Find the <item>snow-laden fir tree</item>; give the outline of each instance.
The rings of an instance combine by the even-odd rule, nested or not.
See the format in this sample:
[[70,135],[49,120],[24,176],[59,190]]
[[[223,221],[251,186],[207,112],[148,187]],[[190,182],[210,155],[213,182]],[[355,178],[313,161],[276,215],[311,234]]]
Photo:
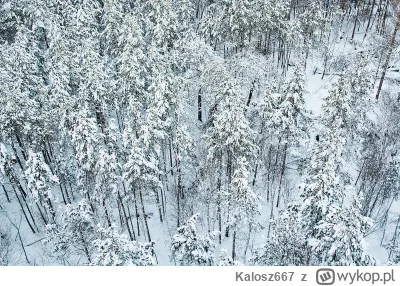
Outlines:
[[176,233],[173,237],[171,243],[171,260],[182,266],[184,265],[188,266],[192,265],[201,266],[210,266],[214,264],[215,257],[214,256],[215,245],[213,241],[214,237],[214,233],[208,233],[205,235],[199,235],[197,229],[196,223],[199,215],[196,214],[190,217],[186,223],[177,229]]
[[[205,135],[208,150],[207,155],[207,162],[218,172],[222,174],[223,166],[226,168],[226,186],[223,187],[230,193],[233,191],[230,187],[235,169],[236,160],[240,157],[244,157],[247,161],[251,161],[254,157],[256,149],[254,142],[254,133],[245,115],[245,105],[242,96],[239,84],[233,79],[228,79],[221,83],[220,90],[216,100],[216,109],[215,113],[211,115],[211,126],[209,126]],[[218,211],[219,231],[222,232],[222,205],[226,205],[227,218],[230,222],[231,203],[232,195],[225,196],[228,200],[223,202],[221,196],[223,190],[219,188],[216,201]],[[229,224],[225,232],[225,236],[229,236]],[[218,180],[217,186],[221,184],[220,178]]]
[[[335,208],[327,214],[325,219],[319,222],[315,228],[316,234],[316,243],[317,247],[312,249],[321,255],[318,258],[322,264],[326,265],[343,266],[357,266],[374,265],[376,260],[366,252],[366,245],[364,237],[366,233],[372,225],[372,220],[366,217],[361,214],[361,206],[360,201],[355,195],[350,201],[349,206],[344,206],[341,208]],[[312,248],[314,241],[310,243]]]
[[[131,116],[133,120],[139,117],[141,112],[140,107],[145,101],[145,78],[146,74],[145,55],[143,51],[144,47],[144,42],[142,28],[139,23],[137,14],[129,13],[121,15],[118,14],[118,19],[109,19],[112,25],[114,21],[118,21],[118,30],[115,41],[115,45],[108,48],[113,52],[112,56],[115,57],[116,69],[115,85],[116,85],[119,102],[116,102],[117,106],[126,106],[128,109],[128,116]],[[113,45],[114,43],[110,41],[109,45]]]
[[28,188],[32,194],[34,201],[43,205],[48,213],[47,221],[52,220],[54,223],[55,212],[53,200],[52,189],[55,186],[60,183],[58,179],[52,172],[50,168],[46,163],[42,155],[31,150],[29,153],[28,159],[26,163],[27,167],[24,173],[27,183]]
[[153,247],[155,243],[141,243],[130,240],[126,235],[118,233],[114,225],[108,228],[98,227],[96,233],[97,238],[93,241],[94,250],[95,254],[91,265],[108,266],[148,266],[155,265],[156,262],[153,256],[154,251]]
[[281,118],[282,122],[279,124],[286,142],[287,141],[292,145],[296,145],[297,142],[292,142],[306,137],[307,130],[307,126],[310,122],[306,119],[309,112],[306,108],[304,99],[306,94],[305,79],[305,70],[299,62],[294,68],[292,73],[288,80],[284,83],[281,99],[278,108],[282,114]]
[[[334,84],[322,107],[321,121],[323,125],[320,141],[316,142],[313,148],[311,161],[307,171],[306,183],[302,187],[301,197],[303,202],[300,208],[300,219],[301,227],[308,245],[311,249],[312,257],[307,263],[313,265],[338,265],[361,265],[365,264],[364,257],[350,251],[358,252],[364,247],[360,238],[366,231],[365,223],[366,218],[361,215],[358,203],[354,203],[354,207],[350,208],[347,212],[352,212],[351,217],[355,225],[346,225],[344,220],[346,211],[345,198],[351,196],[354,190],[350,185],[349,176],[344,166],[343,152],[346,145],[346,136],[349,129],[348,121],[350,109],[349,104],[349,90],[344,78],[340,77],[338,82]],[[344,227],[344,233],[356,227],[353,231],[357,233],[358,240],[348,239],[349,247],[344,244],[338,246],[332,239],[332,229]]]
[[31,140],[36,138],[42,133],[42,129],[38,122],[40,119],[40,114],[38,106],[37,97],[41,96],[46,90],[39,72],[39,67],[35,53],[37,50],[37,43],[32,32],[23,26],[17,26],[15,36],[12,44],[4,43],[0,46],[0,84],[1,90],[0,103],[2,106],[0,114],[0,132],[10,138],[14,135],[23,138],[28,135],[31,136]]
[[251,158],[254,154],[256,147],[254,144],[254,133],[251,129],[250,125],[244,113],[245,108],[240,87],[235,80],[229,79],[225,82],[221,83],[220,90],[217,99],[217,110],[213,116],[212,121],[212,125],[208,130],[205,137],[208,144],[208,160],[215,160],[217,155],[218,154],[231,157],[234,153],[236,157],[241,155],[247,158]]
[[98,156],[99,145],[101,141],[101,134],[98,125],[94,116],[90,113],[89,106],[86,104],[77,110],[73,110],[67,109],[63,112],[63,116],[61,120],[61,125],[64,131],[65,140],[69,139],[73,148],[75,158],[78,168],[76,175],[79,190],[85,195],[88,200],[91,200],[91,194],[94,183],[94,172],[96,163]]
[[225,249],[221,249],[219,257],[219,261],[218,266],[240,266],[243,264],[239,262],[240,261],[235,260],[234,261],[230,255],[229,256]]
[[300,265],[305,265],[309,259],[310,253],[303,235],[301,231],[299,219],[299,212],[300,204],[296,203],[291,203],[272,221],[271,234],[264,244],[256,249],[249,261],[253,265],[273,265],[277,266]]
[[92,263],[93,257],[93,241],[95,240],[96,222],[92,208],[88,202],[83,198],[77,205],[68,204],[65,209],[64,213],[62,215],[62,222],[61,226],[54,224],[50,224],[47,226],[45,243],[49,243],[52,245],[52,249],[58,254],[64,255],[72,253],[84,256],[89,264]]
[[231,219],[228,223],[233,228],[232,249],[232,259],[235,260],[236,256],[236,245],[237,233],[242,231],[242,229],[249,229],[247,236],[251,236],[251,231],[257,228],[257,219],[260,214],[261,200],[251,188],[248,180],[249,178],[249,164],[245,157],[239,157],[235,163],[236,167],[232,179],[232,181],[229,187],[228,197],[227,201],[230,203],[232,210]]
[[[281,194],[287,159],[291,155],[301,158],[301,144],[308,138],[310,121],[309,117],[310,113],[305,107],[305,103],[304,98],[306,93],[305,86],[305,80],[304,69],[301,64],[297,64],[294,68],[293,72],[289,78],[284,84],[282,93],[275,94],[271,95],[267,93],[266,97],[260,106],[263,114],[262,129],[264,134],[260,136],[264,142],[269,142],[269,148],[275,147],[282,158],[279,174],[279,183],[276,206],[278,207],[281,199]],[[294,150],[298,154],[292,154]]]
[[364,141],[367,134],[371,131],[373,124],[371,120],[367,115],[371,110],[372,106],[372,101],[370,95],[372,88],[372,83],[371,70],[369,66],[370,61],[368,56],[361,52],[355,56],[352,62],[343,75],[349,92],[349,104],[351,107],[348,114],[348,127],[347,141],[350,147],[348,152],[354,151],[359,152],[361,148],[359,143]]
[[102,210],[108,226],[111,226],[111,216],[108,205],[113,196],[117,194],[119,186],[119,182],[120,178],[119,173],[120,167],[117,160],[117,155],[112,147],[107,146],[106,148],[102,147],[99,148],[99,158],[95,166],[95,182],[96,182],[93,195],[93,200],[96,201]]

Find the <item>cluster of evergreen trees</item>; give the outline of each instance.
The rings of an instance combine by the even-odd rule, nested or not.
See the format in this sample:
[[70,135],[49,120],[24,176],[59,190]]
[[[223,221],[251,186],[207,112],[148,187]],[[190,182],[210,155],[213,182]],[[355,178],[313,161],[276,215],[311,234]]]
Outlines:
[[[397,83],[391,72],[392,54],[400,21],[398,2],[389,0],[101,0],[1,0],[0,8],[0,265],[17,264],[156,265],[160,256],[166,256],[177,265],[375,265],[375,260],[365,248],[365,236],[375,230],[383,230],[381,245],[387,246],[390,264],[400,261],[400,218],[393,222],[389,211],[400,195],[399,142],[400,100],[390,88]],[[306,73],[310,71],[330,84],[319,114],[311,113]],[[170,232],[168,253],[156,253],[157,246]],[[14,260],[14,251],[24,252],[24,262]],[[338,48],[351,47],[356,51],[338,54]],[[380,76],[381,82],[375,97],[374,86]],[[41,248],[44,256],[34,256]],[[19,240],[11,239],[12,232]]]

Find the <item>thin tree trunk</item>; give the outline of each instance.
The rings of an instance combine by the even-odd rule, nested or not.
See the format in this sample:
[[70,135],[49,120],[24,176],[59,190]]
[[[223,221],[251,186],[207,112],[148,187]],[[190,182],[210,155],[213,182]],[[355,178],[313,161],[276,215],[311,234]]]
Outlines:
[[361,175],[366,161],[366,159],[364,159],[362,166],[356,180],[355,185],[356,186]]
[[135,237],[134,233],[133,235],[133,230],[131,231],[129,224],[128,218],[126,212],[121,195],[119,189],[117,193],[119,199],[122,210],[124,216],[124,220],[129,234],[130,239],[133,241]]
[[137,228],[138,236],[140,236],[140,228],[139,217],[140,217],[137,204],[136,191],[133,192],[134,196],[134,200],[135,210],[136,216]]
[[134,235],[134,239],[136,240],[136,235],[134,229],[133,223],[132,220],[132,216],[130,211],[129,204],[127,204],[128,217],[129,217],[130,226]]
[[[24,216],[30,228],[35,235],[36,232],[28,218],[26,213],[23,207],[21,200],[20,200],[18,195],[14,187],[13,188],[14,192],[17,199],[19,203]],[[38,227],[35,224],[36,228]]]
[[82,232],[80,232],[80,238],[82,245],[84,249],[84,251],[90,265],[92,263],[89,251],[87,245],[86,240],[85,242],[84,236]]
[[236,255],[236,231],[235,229],[233,233],[232,246],[232,260],[235,261]]
[[248,248],[250,243],[250,239],[252,230],[252,226],[253,225],[249,224],[249,232],[246,240],[246,244],[244,254],[243,261],[245,261],[246,260],[246,256]]
[[217,183],[218,187],[217,202],[217,211],[218,219],[219,237],[219,244],[221,244],[222,240],[222,221],[221,204],[221,174],[219,173],[218,181]]
[[122,229],[124,224],[123,220],[123,216],[122,213],[119,199],[117,199],[117,206],[119,215],[120,225]]
[[[232,162],[232,152],[229,152],[228,150],[227,159],[227,177],[228,175],[227,188],[229,191],[230,187],[232,175],[232,167],[233,169]],[[230,229],[229,225],[230,213],[231,204],[231,200],[229,197],[228,201],[227,218],[228,224],[225,230],[225,237],[229,237],[229,233]]]
[[25,149],[20,138],[17,133],[16,131],[15,134],[18,144],[19,145],[21,149],[21,153],[25,161],[27,161],[27,157]]
[[2,189],[3,189],[5,195],[8,202],[9,203],[10,203],[10,199],[8,194],[3,184],[0,185],[2,185]]
[[161,205],[158,191],[156,190],[154,191],[156,198],[156,202],[159,214],[159,217],[161,224],[163,221],[162,206]]
[[104,210],[107,222],[109,227],[111,227],[111,223],[107,208],[106,209],[105,197],[102,201],[102,205]]
[[248,106],[250,105],[253,94],[255,82],[255,79],[252,83],[252,84],[249,94],[248,99],[246,105]]
[[269,202],[270,198],[270,176],[271,164],[271,160],[272,146],[270,145],[268,153],[268,161],[267,178],[267,202]]
[[384,15],[382,21],[381,27],[380,30],[380,34],[382,35],[384,34],[384,30],[387,17],[387,12],[389,4],[389,0],[387,0],[385,7],[385,10]]
[[373,0],[371,9],[367,25],[366,30],[364,35],[364,39],[365,39],[370,26],[372,17],[375,4],[376,0]]
[[67,203],[63,190],[61,186],[61,185],[60,183],[60,188],[62,196],[62,198],[65,206],[66,204],[67,206]]
[[389,259],[391,258],[393,250],[393,247],[396,246],[397,240],[398,231],[400,224],[400,215],[399,215],[396,226],[393,236],[392,241],[392,246],[389,253]]
[[358,1],[356,1],[356,6],[357,12],[356,10],[356,15],[353,27],[351,39],[352,41],[354,38],[355,32],[357,24],[358,17],[359,13],[359,9],[360,10],[357,4],[358,4]]
[[267,238],[269,238],[270,234],[271,226],[271,220],[275,219],[274,218],[273,209],[274,211],[274,196],[272,196],[271,205],[270,215],[269,220],[268,230],[267,234]]
[[171,173],[172,177],[174,175],[173,168],[173,163],[172,152],[172,148],[171,144],[172,146],[171,142],[169,145],[169,149],[170,163]]
[[284,151],[284,155],[281,170],[280,179],[279,183],[278,194],[276,206],[278,209],[280,200],[281,192],[282,182],[285,169],[286,160],[287,154],[287,143],[285,143]]
[[29,260],[23,243],[22,238],[20,234],[20,228],[18,227],[9,219],[10,223],[16,228],[18,237],[20,242],[21,246],[22,249],[26,260],[28,264],[31,264]]
[[141,189],[139,189],[139,196],[141,203],[143,216],[146,229],[148,238],[148,241],[151,242],[151,238],[149,228],[148,226],[147,215],[146,215],[144,203]]
[[198,92],[198,119],[201,123],[203,121],[202,118],[202,92],[201,87]]
[[376,100],[380,99],[379,98],[383,83],[389,63],[395,41],[396,35],[400,26],[400,17],[397,17],[396,22],[395,28],[392,35],[390,43],[388,48],[388,52],[385,63],[384,64],[381,78],[379,83],[378,90],[376,96]]

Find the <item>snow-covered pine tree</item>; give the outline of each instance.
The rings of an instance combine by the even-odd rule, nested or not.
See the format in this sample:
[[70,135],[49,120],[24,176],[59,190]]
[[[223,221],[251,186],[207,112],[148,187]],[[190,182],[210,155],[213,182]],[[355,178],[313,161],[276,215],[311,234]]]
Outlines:
[[248,42],[249,33],[251,33],[252,24],[253,18],[253,12],[251,1],[247,0],[234,0],[232,1],[220,1],[223,3],[226,17],[227,24],[229,28],[228,39],[237,44],[239,48],[243,48],[243,45]]
[[[193,145],[194,141],[186,125],[183,123],[178,122],[178,126],[175,127],[176,131],[174,135],[172,144],[174,149],[177,182],[176,191],[175,195],[177,204],[176,208],[177,210],[176,216],[177,226],[178,228],[181,224],[181,220],[186,220],[186,215],[181,213],[184,212],[184,205],[182,205],[183,200],[186,195],[192,195],[190,194],[185,194],[184,185],[186,181],[184,174],[187,173],[187,169],[193,171],[194,173],[195,167],[193,163],[195,156]],[[194,199],[193,195],[191,198],[185,198],[188,199]],[[192,176],[188,177],[193,180]],[[188,212],[190,212],[193,210],[189,209]]]
[[219,261],[218,266],[240,266],[243,264],[239,262],[240,261],[235,260],[234,261],[230,255],[229,256],[225,249],[221,249],[219,257]]
[[299,266],[302,265],[306,265],[310,258],[310,252],[300,227],[299,214],[300,204],[296,203],[292,203],[288,205],[286,209],[281,211],[279,215],[271,222],[271,234],[264,244],[257,249],[255,251],[249,261],[254,265],[284,266],[293,265]]
[[248,226],[249,231],[247,235],[250,236],[252,231],[257,228],[257,220],[260,213],[261,203],[260,199],[251,188],[248,180],[249,178],[249,164],[245,157],[239,157],[235,163],[236,168],[235,169],[230,186],[229,185],[230,190],[228,193],[229,198],[226,201],[231,205],[232,211],[231,221],[227,223],[233,227],[232,254],[232,259],[236,260],[236,245],[237,233]]
[[112,33],[108,29],[112,29],[114,22],[118,22],[118,34],[114,36],[116,44],[112,42],[112,34],[108,44],[114,58],[115,56],[116,71],[115,78],[118,97],[115,105],[127,108],[127,114],[133,122],[139,118],[142,111],[140,105],[146,102],[145,84],[146,78],[146,66],[145,55],[143,51],[145,47],[142,28],[139,23],[138,15],[130,12],[120,15],[118,10],[115,17],[110,19],[106,31]]
[[[360,200],[354,195],[349,206],[345,206],[341,209],[338,208],[328,213],[324,221],[320,221],[316,227],[316,236],[319,241],[317,248],[312,249],[320,254],[319,259],[324,265],[345,266],[359,266],[374,265],[376,260],[366,252],[366,248],[364,236],[372,224],[372,220],[366,217],[361,214],[361,207]],[[348,190],[353,192],[355,190]]]
[[[234,173],[236,160],[240,157],[244,157],[247,161],[251,161],[255,157],[256,147],[254,143],[254,133],[244,113],[245,109],[245,104],[242,97],[240,87],[234,79],[228,79],[220,85],[220,94],[218,94],[216,101],[216,110],[211,119],[211,126],[206,130],[205,138],[207,145],[207,160],[210,165],[213,165],[217,172],[222,172],[222,167],[226,167],[226,184],[225,189],[229,192],[233,191],[229,187],[232,181],[232,176]],[[226,213],[228,221],[230,220],[231,204],[232,195],[226,196],[228,202],[223,202],[221,196],[223,190],[219,187],[217,195],[217,203],[220,231],[222,230],[222,205],[227,205]],[[225,236],[229,236],[229,224],[226,229]]]
[[[45,91],[43,80],[40,74],[38,60],[35,55],[38,49],[33,32],[22,25],[15,27],[15,35],[12,44],[5,43],[0,46],[0,85],[1,89],[0,104],[3,106],[0,112],[0,128],[2,135],[9,140],[15,141],[15,137],[19,137],[20,143],[27,135],[31,136],[31,140],[38,138],[38,134],[42,134],[42,129],[40,125],[40,114],[39,110],[38,99]],[[27,145],[29,140],[24,140]]]
[[98,205],[103,212],[103,216],[109,227],[111,226],[112,219],[112,215],[109,210],[110,206],[108,206],[113,196],[117,196],[120,180],[119,171],[120,173],[120,167],[118,163],[118,159],[115,150],[112,146],[104,147],[99,147],[99,158],[95,166],[95,186],[93,195],[93,199]]
[[64,213],[62,215],[62,225],[50,224],[47,226],[45,243],[50,243],[56,253],[65,254],[75,253],[85,257],[89,264],[93,262],[93,242],[95,239],[96,224],[94,215],[90,205],[84,198],[76,205],[68,204],[65,209]]
[[367,55],[362,52],[355,56],[352,62],[343,75],[348,85],[349,91],[349,104],[351,108],[348,115],[348,128],[347,141],[349,145],[349,151],[353,151],[360,152],[361,147],[359,143],[364,141],[367,134],[371,131],[373,124],[367,114],[372,109],[372,99],[370,95],[372,88],[372,83],[371,70],[369,66],[370,61]]
[[277,145],[276,147],[282,159],[279,168],[279,183],[276,206],[278,207],[281,199],[281,194],[287,159],[293,149],[297,150],[297,154],[292,154],[296,157],[299,157],[300,150],[302,141],[308,139],[310,121],[309,117],[310,113],[305,107],[304,97],[306,93],[305,86],[305,78],[303,64],[297,64],[294,68],[292,75],[284,84],[282,93],[272,100],[272,110],[267,108],[267,118],[266,122],[267,128],[267,135],[273,134],[274,139],[270,138],[270,142]]
[[195,214],[183,225],[177,229],[176,233],[173,237],[171,243],[171,257],[170,259],[182,266],[184,265],[188,266],[192,265],[201,266],[210,266],[214,264],[214,252],[215,246],[213,240],[215,233],[209,233],[205,235],[198,235],[196,224],[199,215]]
[[75,157],[79,168],[78,172],[79,180],[79,186],[85,195],[89,195],[90,185],[93,180],[92,175],[98,156],[98,151],[100,139],[100,132],[95,118],[90,114],[89,106],[86,104],[77,110],[65,110],[64,115],[62,119],[61,124],[67,134],[70,136],[72,145],[75,151]]
[[42,155],[31,150],[29,153],[27,162],[26,163],[27,167],[24,173],[27,183],[28,188],[32,194],[34,201],[44,206],[48,214],[47,221],[52,221],[53,223],[56,215],[53,200],[52,190],[59,182],[58,178],[52,172],[50,168],[46,163]]
[[[316,265],[324,264],[333,265],[344,263],[361,265],[363,261],[355,260],[347,260],[343,262],[338,252],[342,251],[346,253],[343,249],[335,249],[335,242],[331,239],[332,235],[331,230],[344,224],[345,205],[344,198],[354,192],[349,183],[349,176],[344,166],[343,151],[346,145],[346,136],[349,129],[348,119],[350,110],[349,103],[349,87],[342,75],[331,89],[322,107],[322,130],[321,139],[315,143],[312,153],[312,157],[308,171],[309,176],[303,186],[301,195],[303,202],[300,208],[300,218],[303,234],[311,251],[312,256],[307,264]],[[355,204],[353,210],[353,216],[357,217],[357,224],[364,225],[365,218],[356,212],[360,204]],[[346,241],[350,243],[349,249],[359,252],[359,241],[351,240]],[[358,231],[362,234],[366,231],[366,227],[360,227]],[[347,258],[352,257],[356,253],[349,253]],[[354,226],[346,225],[346,227],[353,228]]]
[[98,227],[96,233],[97,238],[93,241],[94,250],[95,254],[91,265],[108,266],[149,266],[157,264],[153,256],[154,251],[153,247],[155,243],[141,243],[129,240],[127,236],[122,234],[119,234],[114,225],[108,228]]
[[[249,159],[253,156],[256,148],[254,144],[254,134],[247,119],[244,114],[245,108],[240,87],[234,79],[228,79],[227,81],[222,83],[220,87],[220,93],[217,98],[217,110],[212,119],[212,125],[207,131],[205,138],[208,144],[208,154],[207,156],[208,160],[216,160],[217,153],[229,157],[234,153],[236,157],[242,155]],[[232,158],[227,159],[232,161]]]
[[326,9],[325,1],[319,0],[306,0],[302,1],[299,1],[298,13],[297,17],[300,24],[302,34],[304,39],[307,44],[306,49],[310,48],[313,43],[317,41],[317,37],[321,32],[324,24],[331,19],[330,14]]

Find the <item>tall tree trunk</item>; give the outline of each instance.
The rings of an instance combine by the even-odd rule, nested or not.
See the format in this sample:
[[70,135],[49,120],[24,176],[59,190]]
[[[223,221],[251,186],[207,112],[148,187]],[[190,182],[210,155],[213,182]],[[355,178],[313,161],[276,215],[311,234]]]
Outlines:
[[203,121],[202,118],[202,92],[201,87],[198,92],[198,119],[201,123]]
[[394,247],[398,245],[395,244],[397,244],[397,240],[398,232],[400,224],[400,215],[399,215],[396,226],[393,236],[391,243],[392,243],[392,246],[389,253],[389,259],[391,258],[393,250]]
[[384,64],[382,73],[378,88],[376,96],[376,100],[380,99],[379,98],[383,83],[389,63],[395,41],[396,35],[400,26],[400,18],[398,15],[396,18],[396,23],[390,42],[386,59]]
[[129,225],[129,221],[126,212],[121,195],[119,189],[117,193],[124,217],[124,220],[129,234],[130,238],[132,241],[135,240],[135,235],[132,228],[132,230],[131,230]]
[[364,36],[364,40],[365,39],[370,26],[372,17],[375,4],[376,0],[373,0],[370,13],[369,16],[368,22],[367,25]]
[[162,207],[161,204],[158,191],[156,190],[154,191],[156,198],[156,204],[158,209],[160,222],[162,223],[163,221]]
[[[228,151],[227,158],[227,175],[228,179],[227,184],[227,188],[229,191],[232,175],[232,153]],[[230,229],[229,224],[230,214],[231,200],[229,197],[228,201],[227,218],[228,224],[225,230],[225,237],[229,237],[229,231]]]
[[80,232],[80,238],[82,245],[84,249],[84,251],[90,265],[92,263],[89,251],[87,246],[87,242],[85,241],[84,236],[82,232]]
[[250,240],[252,229],[252,224],[249,224],[249,232],[246,240],[246,244],[244,254],[243,261],[247,260],[246,259],[246,256],[250,242]]
[[354,38],[356,28],[359,14],[359,10],[360,10],[358,5],[358,1],[356,1],[356,7],[355,7],[357,11],[356,12],[356,16],[354,22],[352,33],[351,40],[355,39]]
[[[28,224],[28,225],[33,233],[35,234],[36,232],[28,218],[21,201],[19,198],[19,197],[14,187],[11,188],[14,190],[14,193],[18,201],[24,216],[26,221]],[[32,215],[31,213],[31,216],[33,219]],[[33,223],[35,224],[34,220]],[[36,224],[35,227],[37,228]]]
[[218,233],[219,239],[219,244],[223,243],[222,242],[222,221],[221,202],[221,169],[219,172],[217,185],[218,189],[217,200],[217,209],[218,223],[219,235]]
[[103,208],[106,218],[107,222],[109,227],[111,227],[111,222],[108,212],[106,205],[105,198],[102,200],[102,204]]
[[6,197],[8,203],[10,203],[11,202],[8,194],[3,184],[1,184],[2,186],[2,188]]
[[138,236],[140,236],[140,226],[139,219],[140,217],[138,209],[137,202],[136,191],[134,191],[134,202],[135,210],[136,218],[137,228]]
[[278,208],[279,207],[281,192],[283,176],[284,176],[285,167],[287,154],[287,143],[285,143],[284,150],[284,154],[281,169],[279,184],[277,199],[276,207]]
[[271,201],[271,206],[269,220],[268,230],[267,234],[267,238],[271,237],[270,236],[271,224],[271,220],[275,219],[274,218],[274,212],[273,214],[274,208],[274,196],[272,196]]
[[252,83],[252,86],[251,86],[248,98],[246,105],[248,106],[250,105],[253,94],[255,82],[255,79]]
[[151,238],[149,228],[148,226],[147,215],[145,211],[145,208],[144,204],[143,197],[141,189],[139,189],[139,196],[142,208],[143,217],[147,234],[148,241],[151,242]]
[[233,231],[232,247],[232,260],[235,261],[236,255],[236,230]]

